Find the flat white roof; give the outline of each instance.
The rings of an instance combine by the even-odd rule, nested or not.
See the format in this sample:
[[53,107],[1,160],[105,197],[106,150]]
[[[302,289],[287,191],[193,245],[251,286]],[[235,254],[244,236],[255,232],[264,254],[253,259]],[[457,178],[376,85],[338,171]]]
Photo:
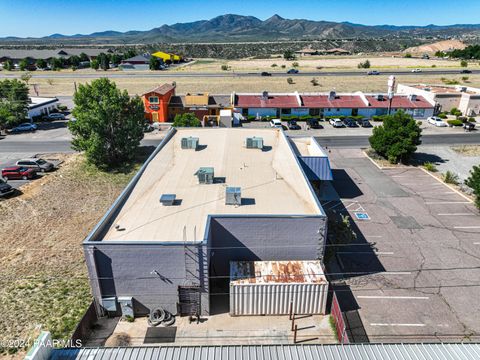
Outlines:
[[[103,240],[144,241],[203,241],[208,215],[297,215],[312,216],[324,214],[301,169],[287,137],[278,129],[263,129],[223,128],[211,129],[197,128],[193,129],[179,129],[164,145],[147,166],[130,194],[114,219]],[[243,206],[225,205],[225,192],[227,187],[240,187],[242,199],[246,200]],[[216,180],[214,184],[199,184],[195,173],[201,167],[213,167]],[[199,150],[181,149],[181,139],[185,137],[198,137],[200,146]],[[245,144],[246,137],[263,137],[264,149],[246,149]],[[175,194],[177,201],[175,206],[164,206],[159,201],[162,194]]]
[[293,137],[295,138],[290,138],[295,152],[300,156],[324,157],[329,157],[325,151],[318,143],[313,137]]

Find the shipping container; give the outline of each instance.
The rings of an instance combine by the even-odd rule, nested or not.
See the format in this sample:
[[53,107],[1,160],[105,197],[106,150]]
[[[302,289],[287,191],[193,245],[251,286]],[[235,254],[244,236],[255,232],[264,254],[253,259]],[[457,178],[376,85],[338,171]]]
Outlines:
[[289,315],[291,302],[294,314],[325,314],[328,291],[328,284],[320,261],[258,261],[254,262],[230,262],[230,316],[255,315]]

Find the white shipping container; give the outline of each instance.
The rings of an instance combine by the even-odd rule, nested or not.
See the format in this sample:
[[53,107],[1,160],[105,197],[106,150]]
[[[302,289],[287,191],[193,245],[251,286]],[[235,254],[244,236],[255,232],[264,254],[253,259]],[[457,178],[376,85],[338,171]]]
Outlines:
[[230,300],[230,316],[253,315],[288,315],[290,310],[290,303],[292,302],[294,314],[325,314],[328,291],[328,283],[323,273],[320,261],[270,261],[268,262],[231,262]]

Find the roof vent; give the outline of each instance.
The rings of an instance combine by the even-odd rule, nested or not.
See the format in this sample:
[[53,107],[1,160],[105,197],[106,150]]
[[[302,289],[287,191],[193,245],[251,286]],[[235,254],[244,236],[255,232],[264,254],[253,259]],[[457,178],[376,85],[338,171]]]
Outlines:
[[410,94],[408,97],[409,100],[413,102],[417,100],[417,95],[415,94]]
[[185,137],[181,139],[181,148],[184,149],[192,149],[197,150],[197,149],[199,142],[199,138],[197,137]]
[[246,137],[245,145],[247,149],[263,149],[263,138],[259,137],[248,137],[247,139]]
[[262,99],[264,100],[268,100],[269,96],[268,91],[263,91],[262,94]]
[[333,91],[330,91],[328,100],[330,101],[335,100],[336,96],[336,91],[332,90]]
[[225,204],[227,205],[231,205],[240,206],[241,204],[241,188],[239,187],[227,187],[226,190],[226,199]]
[[379,101],[384,101],[384,97],[383,94],[378,94],[377,96],[376,94],[376,99]]
[[213,184],[214,180],[214,168],[212,167],[201,167],[195,174],[198,178],[199,184]]
[[174,194],[162,194],[160,198],[160,203],[164,206],[170,206],[174,205],[175,199],[176,199],[176,195]]

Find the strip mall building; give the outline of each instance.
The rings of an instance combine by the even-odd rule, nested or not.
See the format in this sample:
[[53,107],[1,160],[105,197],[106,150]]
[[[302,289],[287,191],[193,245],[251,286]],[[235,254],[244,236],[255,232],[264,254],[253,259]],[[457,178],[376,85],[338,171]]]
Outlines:
[[154,122],[167,122],[172,121],[176,114],[193,112],[200,120],[205,116],[219,116],[222,109],[234,109],[245,117],[250,116],[260,117],[271,116],[279,117],[291,115],[302,116],[363,116],[368,119],[376,115],[383,115],[401,110],[411,115],[416,119],[425,119],[434,114],[435,103],[417,94],[396,94],[391,100],[384,94],[366,94],[362,92],[336,94],[335,90],[328,93],[267,93],[269,92],[258,93],[207,94],[209,93],[179,95],[175,93],[175,84],[165,84],[143,94],[147,120]]

